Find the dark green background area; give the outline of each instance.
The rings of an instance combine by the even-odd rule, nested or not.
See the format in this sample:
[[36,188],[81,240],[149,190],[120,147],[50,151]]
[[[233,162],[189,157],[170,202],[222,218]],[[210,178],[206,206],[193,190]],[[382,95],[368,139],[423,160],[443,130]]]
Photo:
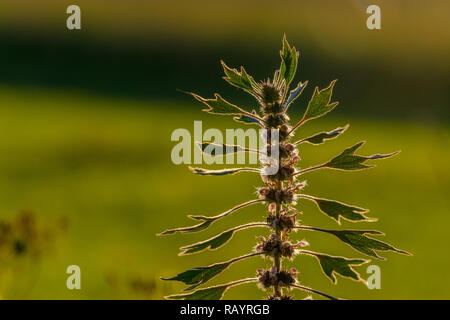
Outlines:
[[[187,213],[214,215],[253,198],[256,187],[262,184],[257,174],[245,173],[228,177],[202,177],[192,175],[185,166],[175,166],[170,159],[172,131],[177,128],[193,129],[193,120],[203,120],[203,127],[224,129],[238,127],[230,118],[203,114],[201,105],[175,89],[194,91],[207,98],[218,92],[226,99],[249,110],[256,106],[249,96],[224,82],[222,78],[221,58],[231,67],[243,66],[258,81],[272,76],[278,65],[282,34],[300,51],[300,64],[295,81],[309,80],[309,85],[290,110],[293,121],[299,120],[316,85],[322,88],[338,78],[333,97],[341,104],[325,118],[309,122],[298,133],[298,138],[351,123],[345,135],[322,146],[301,147],[302,168],[323,162],[359,140],[367,140],[361,154],[386,153],[401,149],[398,157],[378,162],[375,169],[352,173],[328,171],[307,174],[307,193],[371,209],[368,216],[380,218],[377,223],[344,223],[340,227],[321,214],[313,204],[299,201],[303,223],[326,228],[370,228],[386,231],[386,240],[414,254],[413,258],[386,253],[387,262],[371,261],[382,268],[382,290],[369,290],[361,284],[340,277],[336,287],[325,278],[315,261],[303,255],[289,264],[300,270],[299,280],[306,285],[347,298],[393,299],[450,298],[445,272],[450,259],[445,246],[448,242],[450,174],[448,165],[450,145],[450,39],[447,2],[375,1],[382,9],[382,30],[370,31],[365,27],[367,1],[225,1],[77,1],[82,11],[82,31],[68,31],[65,26],[67,2],[44,0],[37,5],[29,1],[6,0],[0,4],[0,210],[1,219],[9,219],[22,209],[32,209],[43,222],[62,215],[69,219],[68,232],[42,260],[16,274],[4,271],[0,277],[0,296],[4,298],[158,298],[178,291],[183,286],[159,281],[159,276],[169,277],[186,269],[222,261],[251,251],[261,230],[241,231],[224,249],[178,258],[178,247],[203,240],[237,224],[260,220],[264,214],[263,206],[250,207],[219,222],[204,233],[157,238],[155,234],[169,227],[188,225]],[[355,258],[361,255],[326,235],[298,232],[292,238],[309,240],[312,250]],[[217,284],[254,275],[256,269],[270,262],[255,258],[233,266],[210,284]],[[67,265],[78,264],[82,271],[82,291],[69,291],[65,287]],[[225,298],[258,298],[264,295],[252,285],[247,285],[230,290]],[[363,277],[367,277],[365,266],[358,269]],[[17,279],[26,276],[28,285]],[[0,266],[7,271],[14,264]]]

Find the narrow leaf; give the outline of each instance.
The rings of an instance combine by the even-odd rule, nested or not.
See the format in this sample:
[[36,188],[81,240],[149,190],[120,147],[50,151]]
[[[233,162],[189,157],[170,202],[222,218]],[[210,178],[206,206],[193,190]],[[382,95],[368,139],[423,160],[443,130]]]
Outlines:
[[236,153],[244,151],[248,151],[259,152],[256,150],[246,149],[238,145],[216,144],[217,143],[207,142],[197,142],[197,144],[200,148],[204,154],[211,156],[226,155],[224,154]]
[[166,298],[170,299],[193,300],[220,300],[223,296],[225,292],[228,288],[228,285],[221,285],[219,286],[211,287],[203,289],[200,289],[196,291],[189,293],[179,295],[175,295],[167,296]]
[[201,175],[213,175],[218,176],[225,175],[234,174],[238,172],[248,171],[255,172],[260,172],[260,170],[256,168],[233,168],[217,170],[210,170],[201,168],[197,168],[189,167],[189,168],[193,173]]
[[307,138],[305,138],[295,143],[297,145],[301,143],[305,142],[316,145],[322,144],[326,140],[334,139],[335,138],[344,132],[345,132],[349,126],[348,124],[344,127],[340,127],[328,132],[324,131],[314,135]]
[[284,112],[286,112],[291,103],[297,99],[301,94],[308,83],[308,81],[304,81],[306,82],[299,82],[298,86],[290,92],[289,96],[284,105]]
[[318,87],[315,88],[313,95],[309,103],[306,111],[301,121],[303,123],[309,120],[320,117],[334,109],[338,104],[337,102],[330,103],[331,99],[332,92],[334,85],[337,80],[333,80],[330,85],[326,88],[319,91]]
[[329,230],[325,232],[331,233],[347,244],[356,250],[366,255],[374,257],[381,260],[385,260],[384,258],[378,255],[376,251],[391,251],[407,255],[412,255],[405,251],[396,248],[391,245],[381,241],[372,238],[367,236],[367,234],[374,235],[383,235],[383,233],[379,231],[371,230]]
[[230,229],[230,230],[223,232],[216,236],[207,240],[200,242],[187,246],[182,247],[179,249],[183,251],[178,255],[185,255],[194,253],[202,251],[206,249],[213,250],[218,248],[222,246],[228,242],[232,237],[234,233],[235,229]]
[[200,285],[205,283],[228,268],[232,264],[238,261],[258,255],[265,253],[263,252],[255,252],[257,253],[252,253],[238,257],[232,259],[228,261],[214,264],[206,267],[196,267],[189,270],[183,272],[174,277],[170,278],[161,278],[162,280],[171,281],[178,281],[182,282],[187,285],[192,285],[185,289],[185,291],[191,290]]
[[233,261],[227,261],[229,262],[218,263],[205,267],[197,267],[183,272],[174,277],[170,278],[162,278],[162,280],[171,281],[178,281],[182,282],[187,285],[192,285],[184,290],[191,290],[200,285],[206,282],[217,275],[224,271]]
[[355,155],[355,151],[361,147],[364,143],[366,142],[362,141],[346,149],[340,154],[332,159],[324,165],[325,167],[343,170],[359,170],[369,168],[374,166],[364,164],[365,161],[386,158],[397,154],[399,151],[388,154],[377,154],[369,156],[365,156]]
[[[190,215],[187,217],[198,221],[202,221],[201,223],[190,227],[184,227],[166,230],[157,235],[168,235],[176,233],[176,232],[187,233],[197,232],[205,229],[210,226],[213,222],[230,214],[242,208],[259,202],[265,201],[261,199],[257,199],[255,200],[251,200],[247,202],[238,205],[218,215],[209,217],[201,215]],[[250,224],[244,225],[234,228],[243,228],[255,225],[259,225],[259,223],[252,223]]]
[[256,277],[244,279],[235,281],[225,284],[216,286],[197,290],[189,293],[178,295],[172,295],[164,298],[171,299],[194,300],[220,300],[223,296],[226,290],[231,287],[237,285],[245,283],[257,281]]
[[350,259],[342,257],[326,255],[321,253],[307,252],[311,255],[315,256],[319,262],[324,273],[332,282],[332,283],[336,284],[337,280],[336,279],[335,274],[350,278],[356,281],[364,281],[360,276],[360,274],[353,269],[353,266],[358,266],[365,263],[369,262],[368,260],[360,259]]
[[169,235],[173,234],[177,232],[184,233],[189,233],[198,232],[203,230],[209,227],[216,219],[215,217],[195,216],[190,215],[189,217],[192,219],[197,220],[204,221],[196,225],[189,227],[185,227],[170,229],[164,231],[157,235]]
[[239,230],[247,229],[251,227],[267,227],[267,223],[259,222],[250,223],[238,226],[223,232],[218,235],[206,240],[199,242],[186,246],[181,247],[180,250],[183,251],[178,254],[181,255],[185,255],[199,252],[207,249],[211,250],[215,250],[224,245],[231,239],[234,233]]

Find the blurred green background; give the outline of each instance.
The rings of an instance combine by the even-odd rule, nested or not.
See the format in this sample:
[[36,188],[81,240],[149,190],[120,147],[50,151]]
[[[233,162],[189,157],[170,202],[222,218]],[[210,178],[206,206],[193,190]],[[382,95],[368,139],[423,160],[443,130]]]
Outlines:
[[[1,0],[0,11],[0,218],[8,221],[23,210],[32,210],[43,224],[60,216],[68,218],[67,233],[52,244],[53,248],[0,287],[0,297],[16,299],[160,299],[165,295],[178,292],[184,286],[159,281],[159,276],[169,277],[190,267],[207,265],[250,252],[261,229],[242,231],[223,249],[178,258],[178,247],[208,238],[236,224],[260,220],[264,214],[263,206],[247,207],[198,234],[155,237],[157,233],[169,227],[189,225],[186,213],[214,215],[255,197],[255,187],[261,185],[259,176],[251,173],[225,177],[193,176],[184,165],[176,166],[170,160],[172,130],[179,128],[193,129],[193,120],[203,120],[203,128],[237,128],[232,119],[201,113],[202,106],[175,89],[194,91],[208,98],[218,91],[228,100],[251,109],[254,101],[222,80],[221,58],[234,67],[242,66],[259,81],[271,75],[278,66],[282,34],[301,52],[296,81],[309,80],[309,86],[290,110],[293,121],[299,120],[316,85],[322,88],[338,77],[334,97],[341,105],[325,118],[309,122],[297,133],[299,137],[351,123],[348,132],[323,146],[301,146],[302,168],[322,162],[362,139],[368,141],[361,154],[386,153],[402,149],[398,157],[376,163],[378,168],[360,172],[320,171],[304,175],[308,182],[307,193],[372,209],[369,215],[380,219],[375,224],[343,222],[342,227],[384,230],[387,241],[415,255],[411,257],[386,253],[387,261],[371,261],[381,267],[381,290],[369,290],[363,285],[340,277],[336,287],[325,278],[315,260],[303,255],[290,263],[300,271],[300,282],[332,294],[354,299],[449,299],[450,291],[447,277],[450,216],[450,120],[450,3],[446,1],[156,1],[80,0],[82,30],[70,31],[65,28],[67,1]],[[339,241],[324,234],[297,233],[292,238],[309,240],[312,250],[350,257],[361,256]],[[269,264],[258,257],[234,265],[210,284],[216,284],[254,275],[256,268]],[[320,213],[312,203],[299,202],[304,224],[335,229],[335,223]],[[225,299],[262,298],[264,293],[249,284],[230,289]],[[74,263],[82,267],[82,290],[66,289],[66,267]],[[371,31],[366,28],[367,5],[378,4],[381,8],[382,30]],[[367,278],[365,266],[357,269]],[[6,261],[1,269],[17,261]],[[294,292],[296,299],[307,294]],[[30,278],[25,286],[22,277]]]

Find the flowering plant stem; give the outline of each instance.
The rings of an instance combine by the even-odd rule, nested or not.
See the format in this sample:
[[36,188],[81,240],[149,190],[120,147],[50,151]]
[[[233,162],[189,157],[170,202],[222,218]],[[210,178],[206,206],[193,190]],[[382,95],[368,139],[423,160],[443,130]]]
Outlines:
[[[166,230],[159,235],[199,232],[206,229],[213,223],[236,211],[258,202],[264,204],[267,209],[266,221],[249,223],[230,229],[204,241],[181,247],[180,255],[191,254],[206,250],[217,249],[227,243],[237,231],[259,226],[272,230],[267,238],[261,237],[255,248],[256,252],[204,267],[196,267],[164,280],[179,281],[190,286],[185,290],[193,290],[223,272],[233,263],[258,255],[265,257],[271,261],[271,265],[264,269],[257,269],[257,278],[247,278],[221,285],[199,289],[180,295],[174,295],[167,297],[174,299],[221,299],[227,289],[241,283],[256,281],[261,289],[266,291],[268,299],[279,300],[292,299],[291,289],[297,289],[330,299],[337,298],[304,285],[297,278],[298,271],[294,268],[287,270],[282,262],[286,259],[293,259],[298,254],[304,254],[317,259],[324,274],[335,284],[337,275],[364,282],[354,267],[369,262],[364,259],[351,259],[308,250],[300,249],[309,245],[306,241],[294,242],[288,238],[295,231],[316,231],[333,235],[360,253],[378,259],[383,259],[377,252],[391,251],[404,254],[410,254],[370,236],[383,234],[375,230],[356,230],[352,229],[332,230],[302,225],[296,219],[298,211],[295,207],[300,199],[314,202],[320,211],[340,224],[342,220],[353,222],[365,221],[370,222],[376,220],[365,216],[368,210],[337,201],[315,197],[304,193],[306,181],[296,182],[297,178],[306,173],[321,169],[329,169],[351,171],[370,168],[366,161],[390,157],[397,153],[363,156],[354,153],[365,143],[360,142],[343,150],[339,155],[324,163],[304,169],[299,169],[299,148],[305,143],[320,145],[339,136],[347,129],[348,125],[326,132],[322,132],[290,143],[299,128],[310,120],[323,116],[335,108],[339,104],[330,100],[336,79],[326,88],[320,90],[316,87],[303,115],[296,125],[291,127],[287,109],[302,93],[308,81],[300,82],[294,89],[288,90],[297,70],[299,54],[295,47],[291,47],[284,36],[281,52],[281,65],[275,72],[273,79],[257,82],[241,67],[240,71],[230,68],[222,61],[226,81],[252,95],[257,101],[260,108],[259,113],[254,110],[250,112],[227,101],[218,94],[212,99],[205,99],[194,93],[188,93],[207,106],[206,113],[223,115],[233,115],[235,121],[264,128],[266,132],[267,149],[259,153],[270,155],[273,145],[278,149],[279,159],[275,160],[279,166],[277,172],[268,174],[264,170],[269,163],[263,163],[262,168],[229,168],[218,170],[210,170],[202,168],[190,168],[195,173],[201,175],[224,175],[242,172],[260,172],[264,186],[258,189],[258,199],[246,202],[216,216],[188,216],[201,222],[193,226]],[[256,152],[244,146],[233,146],[207,142],[198,144],[203,153],[209,156],[241,152]],[[275,142],[271,141],[273,133],[280,138]]]

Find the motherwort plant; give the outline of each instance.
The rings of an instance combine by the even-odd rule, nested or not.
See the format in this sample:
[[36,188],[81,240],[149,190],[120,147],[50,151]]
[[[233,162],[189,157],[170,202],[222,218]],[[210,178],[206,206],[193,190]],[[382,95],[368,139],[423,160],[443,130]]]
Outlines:
[[[288,238],[293,231],[310,232],[318,232],[334,236],[362,254],[382,260],[379,251],[392,251],[405,254],[409,254],[373,237],[375,235],[383,235],[380,231],[347,229],[343,230],[325,229],[301,224],[296,218],[298,212],[295,207],[298,200],[305,199],[316,204],[319,210],[340,224],[341,218],[353,222],[375,220],[365,215],[368,210],[355,206],[306,194],[302,191],[307,182],[298,182],[297,179],[304,173],[325,168],[340,170],[360,170],[372,167],[366,161],[390,157],[397,153],[362,156],[354,153],[365,143],[361,142],[347,148],[329,161],[309,168],[298,168],[299,158],[298,146],[305,143],[319,145],[342,134],[348,126],[337,128],[328,132],[321,132],[298,140],[294,139],[295,131],[308,121],[322,116],[334,109],[339,104],[331,99],[332,91],[336,81],[332,81],[329,86],[321,90],[316,87],[301,120],[292,127],[287,113],[289,106],[299,97],[306,86],[308,81],[301,82],[293,89],[288,91],[297,69],[299,52],[284,39],[281,54],[281,65],[272,78],[258,83],[241,66],[240,70],[232,69],[222,62],[226,81],[252,95],[257,101],[260,107],[259,112],[249,112],[225,100],[217,93],[213,99],[205,99],[194,93],[190,93],[194,98],[207,106],[206,112],[211,114],[232,115],[236,121],[268,129],[266,136],[268,154],[271,144],[270,133],[275,129],[278,134],[279,168],[276,173],[266,174],[264,170],[256,168],[235,168],[219,170],[209,170],[201,168],[190,168],[195,173],[201,175],[226,175],[244,171],[260,172],[264,186],[258,189],[258,199],[250,200],[216,216],[192,215],[188,217],[200,222],[193,226],[166,230],[159,235],[198,232],[204,230],[217,221],[244,207],[263,202],[267,209],[266,221],[248,223],[225,231],[207,240],[181,247],[180,255],[191,254],[206,250],[216,249],[227,243],[237,231],[254,227],[262,227],[270,230],[267,237],[261,236],[253,252],[223,262],[201,267],[196,267],[164,280],[180,281],[187,285],[186,291],[191,292],[167,297],[173,299],[221,299],[228,288],[244,283],[255,282],[267,292],[268,298],[273,300],[292,299],[290,293],[292,289],[298,289],[330,299],[336,298],[307,286],[296,279],[297,270],[293,268],[288,270],[284,267],[283,260],[292,259],[299,254],[310,256],[317,260],[326,276],[336,284],[336,274],[358,281],[365,282],[354,268],[369,261],[364,259],[340,257],[306,249],[308,241],[293,241]],[[235,263],[256,256],[262,256],[270,259],[271,265],[266,269],[258,269],[255,276],[216,286],[193,290],[219,274]],[[212,155],[232,153],[249,150],[237,145],[202,143],[198,144],[203,152]],[[262,163],[263,169],[268,167],[268,163]]]

